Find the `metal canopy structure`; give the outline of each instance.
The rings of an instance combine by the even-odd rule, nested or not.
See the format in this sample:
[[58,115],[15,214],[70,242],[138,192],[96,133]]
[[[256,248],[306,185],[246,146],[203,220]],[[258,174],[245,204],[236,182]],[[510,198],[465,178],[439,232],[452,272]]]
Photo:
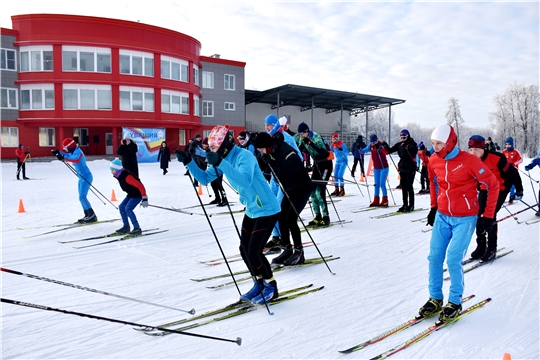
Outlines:
[[245,90],[245,104],[258,103],[270,104],[273,109],[285,106],[295,106],[300,107],[300,111],[305,111],[317,108],[321,108],[325,109],[327,114],[338,111],[344,110],[349,112],[349,115],[353,115],[390,106],[401,104],[405,102],[405,100],[355,93],[288,84],[282,86],[263,91],[251,90]]

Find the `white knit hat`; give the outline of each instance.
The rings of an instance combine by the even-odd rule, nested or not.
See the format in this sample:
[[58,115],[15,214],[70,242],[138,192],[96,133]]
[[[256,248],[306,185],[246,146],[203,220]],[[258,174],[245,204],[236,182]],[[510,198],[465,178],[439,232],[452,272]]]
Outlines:
[[441,125],[434,129],[433,133],[432,131],[431,139],[446,143],[449,137],[451,130],[450,126],[446,124],[442,125]]

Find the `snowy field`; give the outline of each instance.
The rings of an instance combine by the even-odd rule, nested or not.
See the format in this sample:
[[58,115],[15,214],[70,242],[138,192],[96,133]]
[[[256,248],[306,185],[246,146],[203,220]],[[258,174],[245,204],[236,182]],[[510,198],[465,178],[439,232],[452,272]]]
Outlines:
[[[271,317],[264,308],[232,318],[193,329],[193,333],[229,339],[243,338],[242,346],[232,343],[174,334],[163,337],[149,337],[128,326],[60,313],[2,303],[2,359],[369,359],[415,335],[434,322],[428,320],[357,352],[346,355],[337,352],[374,337],[413,317],[428,298],[428,255],[430,235],[423,221],[414,221],[428,215],[425,211],[379,219],[370,217],[390,212],[397,208],[352,213],[369,204],[367,188],[347,183],[345,196],[334,203],[340,219],[352,222],[310,232],[322,254],[341,258],[327,263],[334,275],[322,264],[292,269],[275,274],[280,291],[311,283],[324,290],[270,307],[275,314]],[[159,228],[168,232],[82,249],[72,247],[82,243],[58,243],[109,233],[120,227],[120,222],[96,224],[36,237],[30,236],[56,229],[48,226],[72,222],[83,216],[77,193],[77,179],[60,161],[28,163],[27,174],[32,181],[15,181],[15,163],[2,163],[2,267],[9,269],[149,302],[187,310],[194,308],[200,314],[236,301],[239,295],[235,285],[212,291],[205,286],[227,282],[230,278],[195,283],[189,279],[227,273],[226,265],[208,266],[198,261],[221,257],[216,240],[200,206],[190,208],[194,215],[171,212],[155,208],[137,208],[136,213],[143,229]],[[465,274],[465,295],[476,294],[470,305],[490,296],[493,300],[482,308],[393,356],[402,359],[502,359],[507,352],[515,359],[539,359],[539,225],[520,224],[510,218],[499,223],[499,245],[515,252]],[[67,310],[150,325],[157,325],[190,316],[177,311],[2,272],[2,297]],[[157,163],[139,165],[141,178],[147,189],[150,205],[184,208],[198,204],[197,195],[184,173],[185,167],[175,160],[164,177]],[[238,253],[239,240],[230,214],[209,217],[213,228],[226,255]],[[106,159],[88,162],[94,176],[94,186],[109,199],[113,188],[119,201],[125,196],[111,174]],[[103,203],[90,193],[89,199],[100,220],[120,218],[118,211],[108,202]],[[535,200],[529,179],[522,175],[525,192],[524,201],[532,205]],[[416,208],[429,208],[429,196],[416,196]],[[225,184],[228,200],[236,202],[232,210],[240,209],[236,194]],[[305,248],[307,258],[319,257],[315,246]],[[520,221],[535,217],[533,210],[517,215]],[[389,177],[393,188],[399,183],[394,168]],[[230,262],[233,271],[245,269],[243,262]],[[205,204],[212,200],[205,186],[201,198]],[[239,282],[240,291],[245,292],[251,287],[251,282]],[[526,207],[518,203],[508,207],[512,213]],[[401,191],[393,191],[394,200],[401,205]],[[301,217],[309,221],[313,216],[307,207]],[[20,198],[24,202],[25,213],[17,213]],[[336,210],[330,205],[331,221],[337,220]],[[226,208],[208,208],[209,213],[226,211]],[[235,214],[235,222],[240,225],[243,214]],[[499,218],[510,214],[502,208]],[[473,238],[469,252],[476,246]],[[310,240],[304,231],[303,241]],[[538,179],[536,168],[531,174]],[[416,193],[421,186],[415,181]],[[352,179],[348,170],[345,178]],[[445,282],[446,297],[449,283]]]

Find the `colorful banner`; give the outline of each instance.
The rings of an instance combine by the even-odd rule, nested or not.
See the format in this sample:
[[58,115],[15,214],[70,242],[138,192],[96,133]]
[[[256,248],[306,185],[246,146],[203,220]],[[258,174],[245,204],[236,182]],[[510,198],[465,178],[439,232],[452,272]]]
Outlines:
[[146,162],[157,162],[157,158],[161,144],[165,139],[166,130],[158,128],[123,128],[122,135],[122,139],[131,138],[138,146],[137,158],[139,163]]

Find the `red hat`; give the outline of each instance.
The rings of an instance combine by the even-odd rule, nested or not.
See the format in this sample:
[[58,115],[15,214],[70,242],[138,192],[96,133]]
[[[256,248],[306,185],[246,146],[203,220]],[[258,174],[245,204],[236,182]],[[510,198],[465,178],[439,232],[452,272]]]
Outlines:
[[332,139],[335,141],[337,141],[339,138],[339,134],[335,133],[332,135]]
[[69,149],[74,149],[76,146],[77,145],[73,138],[67,138],[63,140],[62,144],[62,148],[67,152],[69,152]]

